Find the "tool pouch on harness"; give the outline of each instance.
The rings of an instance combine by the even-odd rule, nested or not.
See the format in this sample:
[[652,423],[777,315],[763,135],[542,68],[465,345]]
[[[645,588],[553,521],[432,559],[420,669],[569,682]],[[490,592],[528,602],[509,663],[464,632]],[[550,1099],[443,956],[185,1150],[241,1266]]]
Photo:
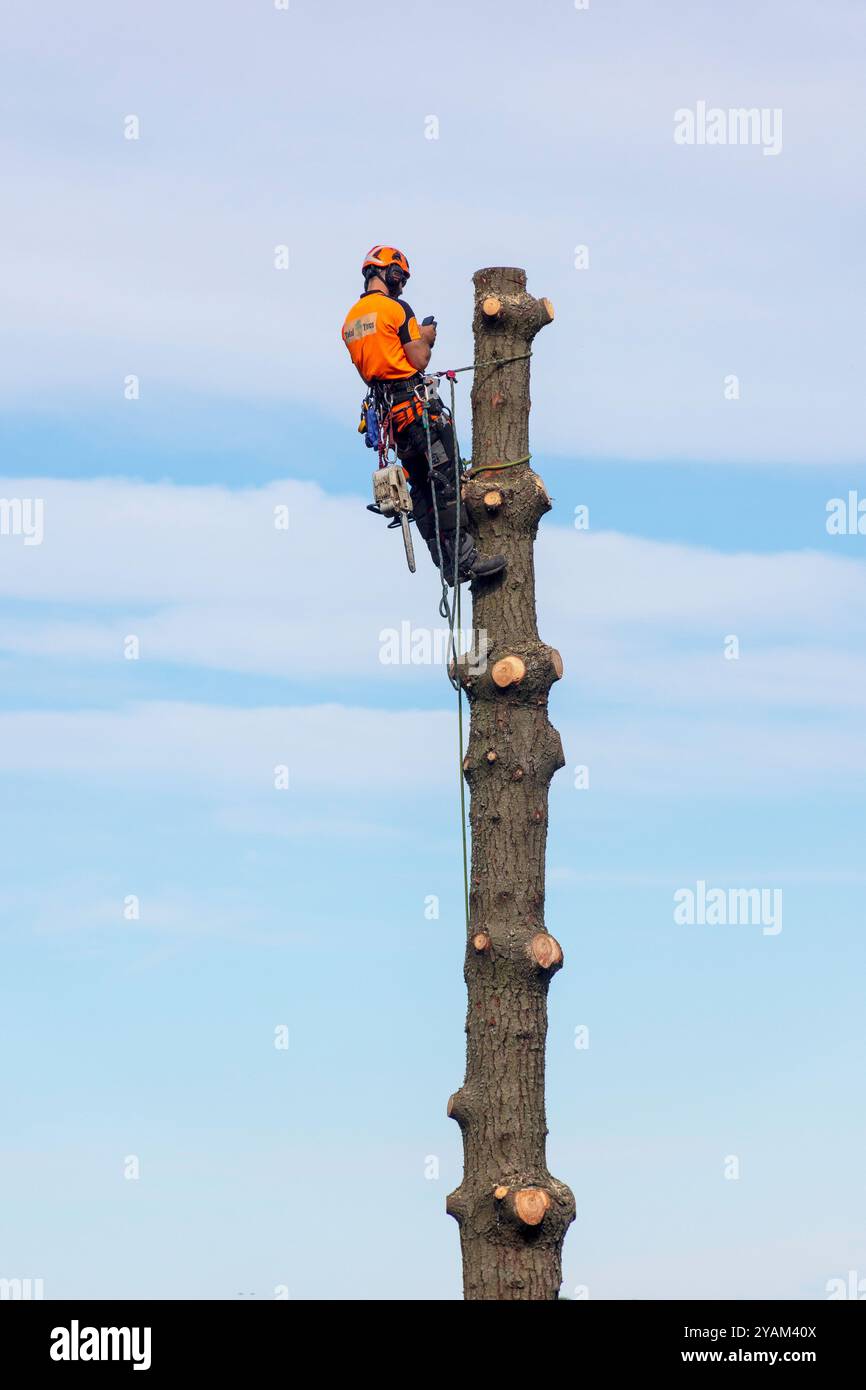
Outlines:
[[365,445],[369,448],[378,449],[380,440],[380,430],[378,414],[376,404],[372,396],[368,394],[362,403],[360,420],[358,432],[364,436]]

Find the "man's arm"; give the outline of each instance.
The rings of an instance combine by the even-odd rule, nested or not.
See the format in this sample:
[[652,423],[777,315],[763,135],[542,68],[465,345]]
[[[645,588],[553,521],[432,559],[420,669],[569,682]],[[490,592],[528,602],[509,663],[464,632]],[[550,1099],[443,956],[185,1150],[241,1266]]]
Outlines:
[[406,356],[411,365],[418,371],[424,371],[430,362],[432,348],[436,338],[436,324],[432,324],[419,326],[409,305],[401,300],[399,302],[405,313],[405,320],[399,331],[400,339]]
[[404,350],[409,361],[418,371],[425,371],[430,361],[433,346],[436,336],[436,325],[425,325],[420,328],[420,336],[418,340],[404,345]]

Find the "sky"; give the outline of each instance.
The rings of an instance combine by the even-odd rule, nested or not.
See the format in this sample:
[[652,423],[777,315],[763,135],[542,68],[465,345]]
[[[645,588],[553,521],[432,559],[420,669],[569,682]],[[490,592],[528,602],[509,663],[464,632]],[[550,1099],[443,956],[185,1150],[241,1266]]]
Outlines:
[[[865,1279],[863,1069],[866,494],[862,368],[865,13],[857,3],[567,1],[377,5],[229,0],[37,6],[9,0],[0,86],[6,206],[0,225],[0,770],[0,1040],[0,1278],[42,1278],[46,1297],[459,1299],[459,1235],[443,1204],[462,1176],[461,1139],[444,1106],[463,1079],[465,999],[454,696],[439,663],[383,662],[388,631],[439,629],[437,577],[424,554],[410,577],[398,538],[365,510],[372,464],[355,430],[362,391],[338,335],[371,243],[399,245],[413,265],[406,298],[440,323],[434,366],[471,363],[472,272],[484,265],[519,265],[557,310],[532,356],[532,460],[555,502],[536,543],[539,629],[565,660],[549,709],[567,757],[551,788],[546,924],[566,953],[551,987],[547,1093],[549,1169],[575,1191],[578,1216],[565,1241],[563,1295],[572,1299],[825,1298],[831,1280]],[[678,922],[674,894],[707,890],[779,893],[778,920]],[[678,144],[677,112],[766,111],[778,141]],[[460,441],[470,441],[468,376],[457,386]]]

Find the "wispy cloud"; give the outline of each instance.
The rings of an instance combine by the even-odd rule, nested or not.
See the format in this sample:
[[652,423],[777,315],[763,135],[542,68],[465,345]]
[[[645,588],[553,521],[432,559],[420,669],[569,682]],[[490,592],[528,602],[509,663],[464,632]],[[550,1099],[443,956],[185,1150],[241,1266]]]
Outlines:
[[[429,667],[389,666],[380,661],[385,627],[435,628],[435,575],[429,565],[410,581],[398,553],[355,499],[329,496],[313,485],[290,480],[241,491],[113,481],[43,481],[47,535],[41,547],[8,549],[0,589],[15,605],[0,635],[0,648],[78,671],[113,671],[134,680],[156,669],[253,674],[286,682],[285,699],[244,709],[226,692],[220,704],[174,699],[131,701],[105,709],[10,711],[1,716],[7,770],[50,769],[87,775],[165,777],[191,788],[232,784],[255,799],[265,791],[276,764],[289,764],[297,786],[316,789],[326,777],[339,786],[441,785],[450,772],[451,714],[413,711],[412,688],[422,702],[444,704],[445,678]],[[739,554],[545,525],[538,541],[538,584],[544,634],[563,651],[567,679],[553,691],[553,706],[570,762],[591,764],[595,786],[686,789],[703,776],[715,787],[775,790],[794,779],[851,781],[865,770],[859,729],[866,700],[866,563],[823,553]],[[411,764],[379,754],[384,729],[392,745],[414,749]],[[140,644],[139,661],[126,661],[123,642],[132,634]],[[274,528],[275,508],[288,507],[289,531]],[[355,708],[361,687],[370,697],[370,709]],[[738,640],[737,660],[725,656],[730,637]]]

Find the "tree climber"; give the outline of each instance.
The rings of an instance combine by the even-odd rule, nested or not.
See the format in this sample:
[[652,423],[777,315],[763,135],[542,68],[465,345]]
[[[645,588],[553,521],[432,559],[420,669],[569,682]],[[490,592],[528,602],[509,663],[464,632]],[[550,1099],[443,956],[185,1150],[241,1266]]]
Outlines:
[[[410,305],[400,297],[410,276],[408,260],[398,249],[376,244],[363,261],[364,293],[348,312],[342,331],[343,340],[361,377],[370,389],[379,417],[391,423],[397,455],[409,480],[414,519],[437,567],[439,560],[431,477],[436,490],[442,560],[446,580],[453,583],[455,534],[459,517],[458,579],[479,581],[503,572],[507,563],[501,555],[486,558],[479,555],[468,531],[469,518],[455,483],[455,436],[449,416],[424,375],[436,338],[436,323],[431,318],[419,326]],[[423,418],[424,386],[428,387],[428,416],[430,432],[430,462]]]

